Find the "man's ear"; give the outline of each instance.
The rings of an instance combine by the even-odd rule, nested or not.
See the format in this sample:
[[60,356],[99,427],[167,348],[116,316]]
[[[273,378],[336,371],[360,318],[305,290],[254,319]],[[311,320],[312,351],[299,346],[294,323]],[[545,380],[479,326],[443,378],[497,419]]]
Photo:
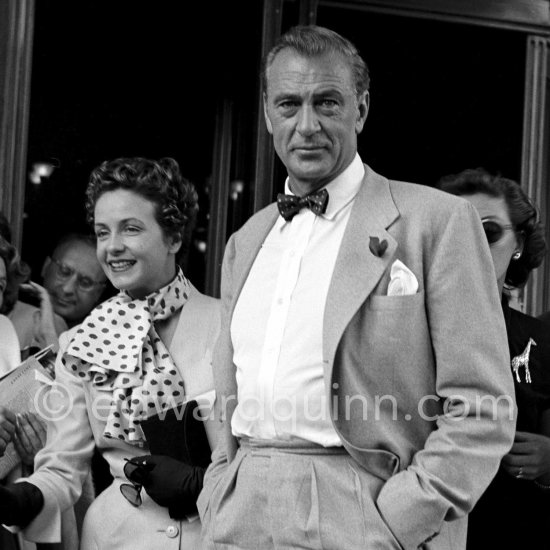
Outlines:
[[368,91],[366,91],[358,98],[358,111],[356,123],[356,133],[359,134],[362,130],[368,114],[370,103],[370,95]]
[[264,116],[266,124],[267,129],[269,133],[269,134],[273,134],[273,128],[270,120],[268,115],[267,102],[267,95],[264,91],[263,96],[263,100]]
[[44,279],[46,274],[47,269],[48,269],[52,262],[51,258],[48,256],[47,256],[44,261],[41,271],[41,278]]

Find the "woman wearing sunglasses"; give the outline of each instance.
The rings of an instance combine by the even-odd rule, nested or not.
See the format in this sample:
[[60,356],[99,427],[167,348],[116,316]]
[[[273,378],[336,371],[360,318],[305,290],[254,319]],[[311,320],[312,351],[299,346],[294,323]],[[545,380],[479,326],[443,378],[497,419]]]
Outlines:
[[527,548],[531,550],[548,548],[550,537],[548,522],[550,515],[550,338],[542,322],[509,306],[510,290],[523,287],[534,269],[542,263],[546,250],[544,235],[535,207],[518,184],[512,180],[493,175],[482,169],[470,169],[440,179],[439,187],[443,190],[463,197],[474,205],[480,215],[492,256],[507,329],[511,363],[508,367],[514,377],[518,412],[515,442],[492,483],[469,516],[468,550],[493,548],[506,549]]
[[0,523],[22,527],[26,538],[38,542],[58,542],[62,536],[61,514],[76,501],[89,468],[95,445],[109,464],[114,481],[91,505],[85,517],[80,546],[81,550],[191,549],[199,546],[200,522],[194,519],[195,503],[202,486],[203,469],[165,456],[153,456],[144,433],[146,421],[213,389],[210,358],[219,328],[219,301],[199,293],[184,275],[176,262],[189,236],[197,208],[197,195],[192,185],[181,176],[177,163],[172,159],[122,158],[103,163],[92,172],[87,190],[87,211],[97,236],[97,256],[106,274],[120,293],[96,307],[80,325],[71,330],[63,343],[56,363],[56,384],[50,393],[56,397],[43,408],[50,419],[46,447],[36,456],[35,473],[24,481],[0,490]]

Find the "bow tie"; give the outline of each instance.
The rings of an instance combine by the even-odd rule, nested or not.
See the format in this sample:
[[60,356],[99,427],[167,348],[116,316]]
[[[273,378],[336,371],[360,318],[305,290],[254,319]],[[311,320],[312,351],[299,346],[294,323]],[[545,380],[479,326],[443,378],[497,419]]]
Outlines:
[[301,197],[279,193],[277,196],[277,204],[280,214],[286,221],[290,221],[302,208],[309,208],[314,214],[319,215],[325,212],[328,204],[329,196],[328,191],[324,188]]

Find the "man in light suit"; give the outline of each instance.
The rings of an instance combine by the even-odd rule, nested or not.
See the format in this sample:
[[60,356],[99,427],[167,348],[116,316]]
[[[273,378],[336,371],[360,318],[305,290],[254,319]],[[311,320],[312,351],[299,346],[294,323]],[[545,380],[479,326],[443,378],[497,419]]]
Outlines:
[[217,413],[224,436],[214,453],[197,506],[203,522],[204,548],[327,548],[348,550],[382,548],[464,548],[468,513],[495,474],[501,458],[512,445],[515,422],[513,391],[506,335],[489,249],[477,213],[467,202],[426,187],[387,180],[362,163],[357,153],[357,135],[362,131],[369,105],[367,67],[351,43],[328,29],[311,26],[293,28],[282,37],[266,58],[264,73],[264,109],[267,128],[273,136],[276,152],[287,168],[286,194],[250,219],[227,243],[222,278],[222,331],[214,358]]

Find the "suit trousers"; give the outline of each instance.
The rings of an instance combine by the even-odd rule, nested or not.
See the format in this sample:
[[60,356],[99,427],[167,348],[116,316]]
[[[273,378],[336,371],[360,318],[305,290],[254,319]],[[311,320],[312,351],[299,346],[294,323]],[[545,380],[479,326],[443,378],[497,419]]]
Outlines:
[[366,471],[353,460],[342,447],[325,448],[301,442],[265,441],[243,438],[236,456],[214,487],[205,515],[202,537],[203,548],[221,550],[237,549],[264,550],[275,549],[279,550],[296,549],[354,550],[397,549],[401,547],[378,512],[375,502],[384,481]]

